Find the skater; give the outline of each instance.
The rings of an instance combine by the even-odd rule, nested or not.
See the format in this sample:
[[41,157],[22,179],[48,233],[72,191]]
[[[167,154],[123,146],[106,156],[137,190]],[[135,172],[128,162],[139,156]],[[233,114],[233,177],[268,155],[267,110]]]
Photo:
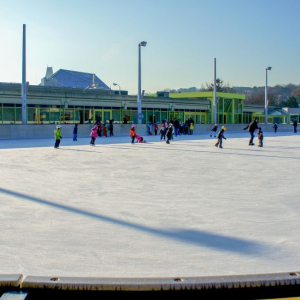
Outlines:
[[190,135],[193,135],[194,124],[192,121],[190,124]]
[[133,123],[131,126],[130,132],[131,140],[131,144],[135,144],[134,143],[136,137],[136,133],[135,126]]
[[[218,128],[218,126],[219,125],[215,124],[211,131],[213,131],[214,132],[214,137],[216,137],[216,133]],[[211,138],[213,135],[212,133],[210,136]]]
[[249,132],[251,137],[250,138],[249,142],[249,146],[256,145],[253,142],[254,137],[254,133],[257,128],[258,130],[258,119],[256,116],[253,121],[244,128],[244,130],[248,129]]
[[100,124],[96,124],[98,125],[97,132],[98,136],[101,137],[101,133],[102,129],[101,123],[98,123]]
[[144,138],[138,135],[136,135],[135,138],[137,143],[146,143],[146,139],[145,141]]
[[222,143],[223,138],[226,139],[224,135],[224,133],[226,129],[225,125],[224,127],[223,125],[217,136],[218,139],[216,145],[215,143],[215,147],[223,148]]
[[105,123],[103,125],[103,136],[107,137],[107,127]]
[[152,125],[153,124],[149,123],[147,125],[148,130],[148,134],[151,135],[152,135]]
[[261,127],[259,127],[258,132],[258,139],[259,143],[258,147],[263,147],[263,133],[261,129]]
[[161,137],[161,141],[163,138],[165,141],[166,130],[164,122],[161,126],[160,133]]
[[175,134],[176,138],[179,134],[179,131],[180,125],[179,121],[176,117],[174,121]]
[[170,141],[172,138],[173,127],[171,123],[170,123],[168,128],[166,132],[167,139],[166,143],[169,144],[170,144]]
[[98,135],[97,129],[98,131],[98,126],[99,125],[95,124],[92,129],[90,134],[91,138],[90,144],[91,146],[95,146],[95,141]]
[[278,128],[278,126],[276,122],[273,127],[274,131],[274,133],[276,133]]
[[110,136],[114,136],[113,131],[113,125],[114,119],[113,119],[109,121],[109,125],[111,126],[109,126]]
[[297,133],[297,121],[298,120],[294,119],[293,124],[294,129],[294,133]]
[[154,124],[155,135],[157,135],[158,129],[159,128],[157,123]]
[[54,148],[58,149],[60,144],[60,140],[62,139],[61,134],[61,125],[57,125],[56,128],[56,130],[54,130],[55,138],[55,143]]
[[78,126],[78,124],[76,123],[73,130],[73,141],[77,141]]

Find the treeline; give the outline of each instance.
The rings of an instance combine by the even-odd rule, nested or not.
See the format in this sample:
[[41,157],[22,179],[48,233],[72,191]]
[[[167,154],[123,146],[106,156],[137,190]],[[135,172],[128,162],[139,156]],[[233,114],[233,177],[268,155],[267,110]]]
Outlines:
[[[268,87],[268,105],[274,106],[287,107],[299,107],[300,99],[300,85],[292,84],[291,83],[286,85],[280,85],[278,84],[273,87]],[[218,78],[216,81],[217,89],[218,92],[225,92],[230,93],[245,94],[246,98],[245,99],[245,104],[259,104],[264,105],[265,99],[265,86],[257,87],[258,86],[250,87],[238,87],[232,86],[228,83],[224,84],[223,80]],[[177,90],[173,89],[166,89],[164,90],[173,93],[198,92],[213,91],[214,83],[206,84],[201,86],[201,88],[192,87],[188,88],[181,88]]]

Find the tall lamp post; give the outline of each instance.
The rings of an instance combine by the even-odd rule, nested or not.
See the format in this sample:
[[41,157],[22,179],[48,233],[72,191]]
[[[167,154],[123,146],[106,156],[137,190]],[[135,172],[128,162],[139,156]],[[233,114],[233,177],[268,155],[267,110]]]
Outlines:
[[119,95],[121,95],[121,88],[119,84],[115,83],[112,84],[115,86],[119,86]]
[[267,67],[266,70],[266,77],[265,92],[265,123],[267,126],[268,122],[268,107],[267,92],[267,88],[268,84],[267,79],[267,73],[268,69],[269,71],[273,68],[271,67]]
[[138,124],[141,124],[142,122],[143,117],[142,114],[141,95],[141,47],[145,47],[147,43],[148,42],[143,41],[138,45],[139,49],[139,54],[138,71],[138,100],[137,98],[138,106]]
[[27,90],[26,75],[26,24],[23,24],[23,38],[22,57],[22,124],[25,125],[27,124],[27,108],[26,110],[27,104],[27,93],[26,88]]
[[216,58],[214,58],[214,83],[213,96],[214,100],[213,103],[213,123],[215,124],[219,123],[217,121],[217,92],[216,79],[217,75],[216,74]]

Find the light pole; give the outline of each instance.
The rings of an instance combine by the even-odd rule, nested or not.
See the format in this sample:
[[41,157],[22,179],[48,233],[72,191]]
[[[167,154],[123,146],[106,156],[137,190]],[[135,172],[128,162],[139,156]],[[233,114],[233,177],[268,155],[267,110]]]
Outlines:
[[267,92],[267,88],[268,84],[267,79],[267,71],[272,69],[272,67],[267,67],[266,70],[266,77],[265,92],[265,123],[267,126],[268,122],[268,107]]
[[216,77],[217,77],[216,72],[216,58],[214,58],[214,84],[213,95],[214,99],[213,104],[213,123],[215,124],[219,123],[217,121],[217,94]]
[[119,84],[115,83],[112,84],[115,86],[119,86],[119,95],[121,95],[121,88]]
[[26,24],[23,24],[23,39],[22,58],[22,124],[25,125],[27,124],[27,94],[26,87],[27,89],[26,76]]
[[138,71],[138,100],[137,98],[138,106],[138,124],[141,124],[142,122],[143,117],[142,114],[141,95],[141,47],[145,47],[147,43],[148,42],[143,41],[138,45],[139,49],[139,54]]

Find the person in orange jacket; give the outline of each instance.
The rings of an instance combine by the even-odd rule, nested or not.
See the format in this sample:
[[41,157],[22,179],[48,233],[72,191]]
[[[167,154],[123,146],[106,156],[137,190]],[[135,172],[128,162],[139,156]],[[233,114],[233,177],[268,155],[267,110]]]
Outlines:
[[107,137],[107,127],[105,123],[103,125],[103,136]]
[[130,135],[132,140],[131,143],[134,144],[134,142],[136,135],[135,125],[133,124],[132,123],[130,131]]

